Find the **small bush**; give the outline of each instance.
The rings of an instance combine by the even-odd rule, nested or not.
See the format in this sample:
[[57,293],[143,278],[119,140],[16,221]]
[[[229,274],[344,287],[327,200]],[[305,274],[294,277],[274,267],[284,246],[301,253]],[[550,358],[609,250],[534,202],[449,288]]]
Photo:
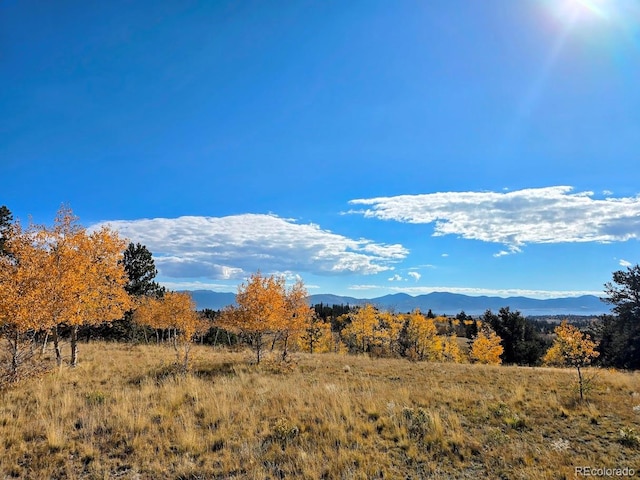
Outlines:
[[624,446],[632,448],[636,448],[640,447],[640,434],[636,433],[634,429],[626,427],[621,429],[620,430],[619,435],[618,442]]
[[299,428],[295,425],[291,423],[286,418],[279,418],[275,423],[272,430],[271,438],[277,441],[282,444],[287,444],[297,437],[299,433]]

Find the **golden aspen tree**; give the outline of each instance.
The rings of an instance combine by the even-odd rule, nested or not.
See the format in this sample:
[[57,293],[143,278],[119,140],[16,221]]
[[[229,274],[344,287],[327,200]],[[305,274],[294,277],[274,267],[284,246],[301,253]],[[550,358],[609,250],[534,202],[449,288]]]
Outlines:
[[352,320],[350,324],[343,330],[343,336],[351,340],[361,352],[366,352],[371,346],[374,340],[378,323],[377,312],[373,305],[367,303],[359,308],[356,313],[351,316]]
[[156,330],[157,342],[161,341],[159,331],[168,330],[171,343],[178,356],[182,348],[183,355],[182,360],[184,369],[188,369],[189,354],[193,338],[198,328],[202,326],[197,312],[195,303],[189,293],[168,291],[160,297],[149,296],[138,298],[133,317],[138,324],[148,326]]
[[278,336],[282,344],[282,359],[285,360],[288,354],[289,341],[294,336],[294,340],[302,334],[313,312],[307,301],[308,294],[306,289],[302,280],[298,279],[285,293],[285,312],[278,332]]
[[174,329],[173,342],[174,349],[178,352],[181,345],[183,352],[183,367],[185,371],[188,367],[189,354],[193,337],[196,331],[198,320],[195,303],[190,294],[183,292],[166,292],[162,298],[163,309],[168,321],[170,328]]
[[241,334],[249,343],[256,355],[256,362],[260,363],[262,353],[265,347],[265,341],[267,336],[276,334],[282,327],[286,312],[286,292],[283,278],[273,276],[265,277],[258,271],[250,277],[247,282],[240,285],[236,297],[236,305],[225,308],[222,312],[219,323],[222,327]]
[[464,360],[464,355],[457,342],[457,338],[455,335],[451,335],[445,337],[443,341],[443,360],[449,362],[458,363],[462,363]]
[[390,312],[387,311],[378,313],[378,325],[376,329],[376,335],[374,341],[380,348],[382,353],[389,355],[394,355],[399,354],[399,341],[400,333],[403,327],[404,321],[403,316]]
[[76,367],[78,357],[77,342],[78,328],[83,325],[93,325],[111,321],[122,317],[125,311],[130,308],[130,300],[124,288],[127,282],[127,276],[121,261],[126,243],[120,239],[117,233],[105,227],[88,235],[85,228],[78,224],[78,220],[69,207],[63,206],[58,212],[52,228],[40,227],[38,235],[41,247],[48,253],[47,266],[49,277],[46,288],[46,307],[51,318],[57,363],[61,365],[61,355],[58,334],[58,326],[64,324],[71,326],[71,366]]
[[69,321],[71,317],[78,314],[77,302],[80,297],[83,286],[82,276],[84,272],[77,251],[77,246],[85,232],[83,227],[78,224],[78,219],[68,207],[62,206],[57,212],[52,229],[39,225],[37,235],[40,248],[47,252],[46,269],[49,274],[45,288],[46,308],[50,317],[51,329],[57,365],[62,365],[62,357],[58,332],[59,326]]
[[4,240],[4,254],[0,256],[0,328],[8,343],[10,348],[11,365],[9,371],[13,379],[18,378],[18,369],[24,358],[21,348],[22,338],[24,334],[30,331],[37,331],[45,328],[46,314],[44,307],[43,287],[46,281],[47,273],[44,262],[44,252],[37,248],[33,227],[23,231],[20,223],[16,222],[7,231]]
[[311,353],[322,353],[332,351],[333,338],[330,323],[322,321],[322,319],[314,314],[308,317],[303,334],[300,336],[299,340],[300,346],[302,350]]
[[470,355],[472,360],[476,361],[477,363],[486,364],[498,365],[502,363],[501,356],[504,350],[503,346],[501,344],[502,340],[490,326],[486,323],[481,325],[477,334],[472,344]]
[[130,309],[132,302],[125,289],[128,279],[122,263],[123,252],[126,246],[126,242],[119,238],[118,234],[106,227],[87,235],[79,236],[77,248],[77,266],[83,270],[79,276],[83,284],[78,302],[78,315],[71,316],[67,321],[71,328],[71,366],[76,366],[78,355],[78,327],[88,325],[97,325],[119,319]]
[[162,314],[162,301],[161,297],[153,296],[143,296],[136,299],[133,317],[134,321],[140,325],[147,326],[151,328],[155,331],[157,343],[160,343],[161,337],[161,331],[169,327],[168,326]]
[[599,352],[596,351],[597,343],[591,340],[590,336],[564,320],[559,326],[554,329],[557,336],[552,345],[543,358],[543,363],[550,365],[569,366],[577,369],[578,377],[580,399],[584,401],[584,380],[581,369],[591,364],[592,360],[599,356]]
[[407,320],[406,333],[410,348],[413,353],[419,360],[440,361],[443,359],[443,349],[444,347],[442,338],[438,334],[434,319],[427,318],[421,313],[419,309],[415,309],[409,316]]

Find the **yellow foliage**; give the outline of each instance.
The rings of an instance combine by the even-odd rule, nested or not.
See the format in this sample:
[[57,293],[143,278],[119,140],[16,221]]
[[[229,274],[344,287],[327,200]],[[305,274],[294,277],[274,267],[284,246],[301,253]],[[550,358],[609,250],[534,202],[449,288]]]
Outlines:
[[134,319],[137,323],[161,330],[172,329],[179,331],[185,341],[190,341],[199,325],[199,318],[195,309],[195,303],[189,294],[184,292],[176,292],[168,291],[161,297],[141,297],[134,312]]
[[302,335],[298,337],[298,343],[301,350],[310,353],[324,353],[332,351],[334,346],[334,341],[331,329],[331,324],[327,322],[324,322],[315,316],[310,316],[305,329]]
[[374,306],[370,304],[365,304],[359,308],[357,312],[352,317],[352,322],[343,331],[343,337],[352,338],[354,343],[361,352],[365,352],[374,344],[374,340],[376,336],[376,331],[378,324],[377,312]]
[[471,358],[478,363],[499,365],[503,361],[500,357],[504,350],[501,344],[502,339],[488,326],[484,326],[479,330],[471,348]]
[[441,361],[443,358],[443,338],[437,334],[437,330],[434,319],[427,318],[417,309],[410,314],[407,320],[407,330],[406,328],[407,339],[413,351],[419,360]]
[[581,332],[565,320],[554,330],[557,336],[552,346],[547,352],[543,358],[543,363],[548,365],[569,366],[576,368],[579,380],[579,391],[581,400],[584,399],[584,380],[582,375],[581,368],[588,366],[600,354],[595,349],[598,345],[591,340],[590,336]]
[[8,327],[21,334],[30,330],[38,330],[46,326],[47,314],[44,301],[43,288],[47,280],[48,273],[45,267],[44,252],[38,248],[35,242],[35,231],[31,228],[24,232],[18,222],[11,229],[7,237],[5,248],[11,255],[0,256],[0,326]]
[[443,360],[449,362],[458,363],[462,363],[465,359],[464,355],[459,346],[457,342],[457,337],[454,335],[445,337],[443,344]]
[[253,345],[259,363],[266,335],[273,335],[275,340],[279,340],[282,347],[282,356],[286,357],[290,340],[296,340],[303,332],[312,313],[307,303],[307,292],[302,280],[297,281],[291,288],[285,288],[285,278],[274,276],[265,277],[259,271],[251,276],[247,282],[239,286],[236,301],[237,306],[230,306],[223,310],[219,323],[222,327],[243,335]]
[[219,323],[230,330],[252,334],[260,334],[273,333],[279,330],[284,324],[285,308],[285,290],[284,279],[272,276],[264,277],[258,272],[251,276],[249,280],[238,287],[238,292],[236,296],[236,305],[224,310]]
[[178,352],[178,344],[182,344],[184,351],[183,364],[185,369],[187,368],[190,345],[194,335],[201,332],[206,331],[206,323],[197,315],[195,303],[190,294],[183,292],[175,292],[169,291],[164,293],[162,297],[143,297],[138,299],[137,306],[134,312],[134,321],[142,325],[146,325],[157,330],[174,330],[171,338],[174,347]]
[[597,344],[591,340],[590,336],[581,332],[578,328],[568,324],[569,323],[565,320],[554,330],[557,336],[552,346],[547,352],[543,358],[543,363],[549,365],[579,367],[583,367],[589,365],[593,359],[599,357],[599,352],[596,351]]
[[[70,208],[62,206],[57,214],[53,227],[31,226],[24,232],[17,223],[9,233],[6,248],[10,255],[3,257],[0,263],[0,309],[2,317],[12,316],[11,320],[0,318],[0,322],[10,322],[17,332],[32,330],[47,330],[63,323],[72,327],[71,342],[71,363],[75,366],[77,358],[77,330],[80,325],[97,324],[121,318],[131,305],[129,297],[124,289],[128,277],[121,262],[125,243],[116,232],[103,228],[90,234],[78,222]],[[57,359],[60,363],[59,351],[56,347]],[[57,336],[53,337],[57,346]]]

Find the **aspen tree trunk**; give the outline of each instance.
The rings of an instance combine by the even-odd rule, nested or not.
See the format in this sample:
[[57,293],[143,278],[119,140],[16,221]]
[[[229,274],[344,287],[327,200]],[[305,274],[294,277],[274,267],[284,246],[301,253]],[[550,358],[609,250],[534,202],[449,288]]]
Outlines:
[[59,340],[58,330],[58,326],[56,325],[53,329],[53,336],[54,348],[56,355],[56,362],[57,366],[61,366],[62,362],[62,358],[60,349]]
[[71,367],[77,367],[78,341],[78,325],[73,325],[71,333]]
[[45,336],[42,344],[41,351],[41,355],[44,355],[46,350],[48,339],[49,333],[48,329],[45,333]]
[[257,364],[259,364],[261,359],[261,353],[263,345],[263,340],[262,335],[261,333],[257,333],[254,338],[257,362]]
[[283,336],[283,345],[282,360],[285,361],[288,353],[287,349],[288,345],[289,334],[287,333],[286,332]]
[[17,376],[18,364],[18,357],[19,333],[17,329],[15,329],[11,343],[12,357],[11,368],[12,374],[15,378]]
[[583,380],[580,367],[578,365],[577,369],[579,378],[579,386],[580,400],[582,401],[584,400],[583,393]]

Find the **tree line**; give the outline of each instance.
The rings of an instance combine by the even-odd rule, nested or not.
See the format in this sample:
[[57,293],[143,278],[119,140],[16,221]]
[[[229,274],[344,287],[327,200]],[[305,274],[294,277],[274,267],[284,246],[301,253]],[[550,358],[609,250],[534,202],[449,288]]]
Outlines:
[[193,339],[208,343],[245,344],[252,349],[258,363],[266,350],[277,350],[285,361],[291,351],[364,353],[381,357],[402,357],[418,361],[468,361],[497,364],[540,365],[543,361],[558,363],[560,358],[575,364],[559,346],[560,339],[579,338],[594,345],[583,360],[605,366],[640,369],[640,266],[630,267],[625,271],[614,272],[612,281],[605,284],[605,301],[612,305],[612,314],[603,316],[591,325],[578,329],[564,324],[548,335],[518,312],[505,307],[494,313],[489,309],[477,319],[460,312],[456,317],[435,316],[430,309],[426,315],[418,311],[399,313],[378,310],[372,305],[307,305],[307,290],[301,280],[288,287],[283,277],[255,273],[239,286],[235,304],[220,311],[196,312],[195,304],[186,292],[168,292],[155,281],[156,271],[151,252],[142,244],[128,244],[109,228],[89,231],[80,225],[70,208],[62,206],[51,227],[33,224],[23,228],[3,205],[0,209],[0,332],[8,348],[8,371],[15,376],[21,363],[34,355],[36,342],[43,350],[52,342],[57,364],[62,364],[61,335],[70,339],[70,365],[75,366],[78,359],[78,338],[82,335],[124,340],[171,343],[186,369]]

